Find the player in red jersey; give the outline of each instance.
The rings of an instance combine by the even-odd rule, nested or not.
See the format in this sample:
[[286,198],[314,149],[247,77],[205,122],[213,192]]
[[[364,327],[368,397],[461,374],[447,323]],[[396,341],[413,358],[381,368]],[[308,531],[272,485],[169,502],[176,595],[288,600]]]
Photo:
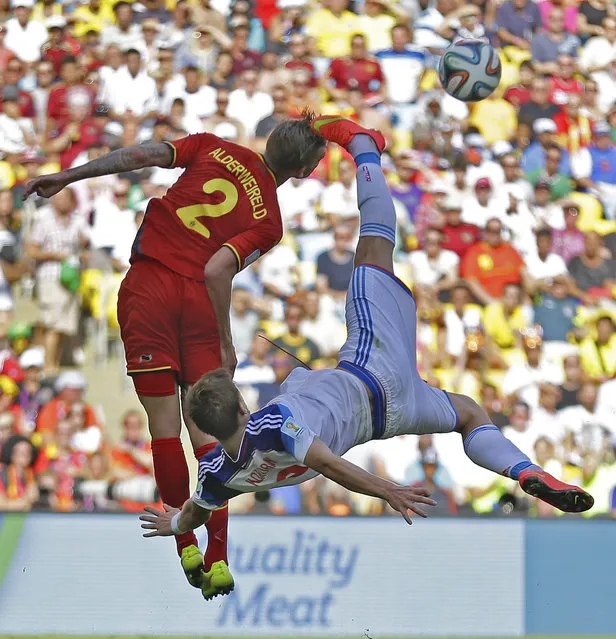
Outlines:
[[[180,438],[181,426],[180,399],[203,374],[222,366],[232,373],[237,363],[231,337],[229,314],[232,276],[279,243],[283,230],[275,189],[289,178],[309,176],[325,153],[325,141],[310,129],[310,117],[283,122],[272,131],[263,156],[210,134],[196,134],[176,141],[147,144],[120,149],[77,168],[34,179],[26,187],[24,198],[35,192],[48,198],[77,180],[149,167],[181,167],[187,169],[163,197],[151,200],[133,246],[131,266],[119,293],[118,316],[126,352],[128,374],[132,376],[139,398],[147,413],[151,436],[155,475],[162,501],[178,508],[189,498],[189,473]],[[208,521],[208,547],[203,558],[193,532],[175,537],[182,565],[192,586],[202,588],[204,573],[212,586],[203,590],[206,599],[231,591],[234,583],[227,566],[227,510],[222,508]],[[184,414],[193,448],[198,460],[216,445],[216,440],[200,432]]]

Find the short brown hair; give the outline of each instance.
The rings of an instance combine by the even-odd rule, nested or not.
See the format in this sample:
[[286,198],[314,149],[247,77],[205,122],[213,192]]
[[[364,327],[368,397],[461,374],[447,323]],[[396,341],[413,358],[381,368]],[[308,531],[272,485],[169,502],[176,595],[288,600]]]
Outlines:
[[201,431],[214,437],[219,440],[229,439],[236,431],[239,425],[238,417],[240,409],[240,395],[229,374],[226,370],[221,368],[208,373],[201,377],[190,389],[186,398],[188,414],[190,418]]
[[284,121],[275,127],[268,138],[266,148],[266,156],[275,172],[282,170],[297,169],[303,168],[312,158],[316,152],[323,148],[326,144],[325,140],[312,131],[310,125],[314,118],[313,114],[306,111],[301,119],[292,119]]

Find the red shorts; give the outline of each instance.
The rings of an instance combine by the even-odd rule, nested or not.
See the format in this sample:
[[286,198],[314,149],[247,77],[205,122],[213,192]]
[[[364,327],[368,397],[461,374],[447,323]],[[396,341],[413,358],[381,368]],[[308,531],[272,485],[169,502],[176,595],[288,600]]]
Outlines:
[[220,346],[214,313],[204,283],[187,278],[170,270],[155,260],[141,259],[132,265],[122,283],[118,298],[118,317],[127,360],[127,371],[129,375],[157,371],[170,371],[176,375],[179,383],[195,383],[203,374],[221,366]]

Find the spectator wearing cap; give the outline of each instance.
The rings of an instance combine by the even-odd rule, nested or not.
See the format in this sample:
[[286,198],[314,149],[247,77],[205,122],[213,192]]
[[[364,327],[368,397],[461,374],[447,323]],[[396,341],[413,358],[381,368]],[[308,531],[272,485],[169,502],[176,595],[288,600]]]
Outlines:
[[[556,124],[552,119],[542,118],[535,121],[533,129],[536,138],[525,150],[522,155],[520,164],[522,170],[527,176],[539,170],[543,169],[546,163],[547,147],[555,142]],[[563,148],[558,170],[560,174],[570,175],[569,160],[569,153]]]
[[327,91],[334,101],[346,100],[348,91],[352,88],[360,90],[364,97],[373,97],[378,95],[383,99],[387,94],[387,89],[384,77],[378,59],[368,55],[366,45],[366,39],[364,35],[358,33],[351,36],[350,55],[334,59],[331,64],[324,78],[323,89]]
[[32,119],[22,117],[18,102],[19,96],[19,92],[15,86],[9,85],[2,88],[2,112],[0,115],[0,151],[6,155],[12,156],[23,153],[27,147],[36,144],[36,135],[33,124]]
[[486,177],[481,177],[476,182],[474,188],[474,194],[466,198],[462,205],[462,219],[465,223],[474,225],[481,228],[485,226],[488,219],[493,218],[503,218],[505,214],[502,199],[496,196],[490,179]]
[[548,80],[542,76],[538,76],[533,79],[531,86],[531,99],[520,107],[518,115],[518,122],[528,126],[533,132],[534,124],[538,119],[551,119],[559,110],[558,106],[550,102],[550,88]]
[[443,235],[440,229],[429,227],[424,236],[423,249],[414,251],[409,254],[408,259],[411,269],[411,278],[414,284],[432,288],[440,295],[446,294],[457,283],[460,258],[452,251],[442,248]]
[[123,51],[130,49],[136,49],[140,51],[144,51],[145,46],[142,29],[135,19],[133,9],[130,3],[124,0],[121,0],[113,5],[113,9],[115,20],[115,24],[104,27],[101,32],[101,46],[106,47],[112,44],[117,45]]
[[525,258],[525,262],[528,275],[528,283],[529,293],[533,294],[539,292],[544,291],[550,286],[555,278],[568,275],[567,267],[562,257],[553,252],[553,233],[550,229],[542,228],[537,231],[536,238],[536,250],[530,251]]
[[265,117],[271,115],[274,109],[274,103],[272,97],[268,94],[257,89],[258,73],[255,69],[248,69],[243,72],[240,78],[240,86],[229,94],[229,101],[226,112],[229,117],[239,120],[245,128],[247,135],[254,136],[257,124]]
[[496,20],[498,27],[498,35],[504,47],[511,46],[523,51],[530,51],[532,35],[541,25],[541,19],[540,12],[536,3],[531,0],[508,0],[499,6]]
[[99,421],[93,407],[82,400],[87,388],[87,381],[81,372],[74,370],[69,370],[61,373],[55,383],[56,397],[45,404],[39,413],[36,430],[41,441],[52,438],[58,421],[68,418],[71,414],[72,409],[77,406],[83,411],[84,427],[99,426]]
[[65,284],[61,283],[63,263],[68,260],[78,261],[80,251],[87,241],[83,221],[75,214],[76,200],[72,189],[64,189],[51,198],[49,207],[34,224],[26,245],[26,254],[37,263],[36,277],[39,308],[41,313],[41,321],[45,331],[44,337],[46,364],[46,372],[53,374],[58,370],[61,352],[60,341],[63,336],[72,336],[76,334],[79,315],[79,298],[76,292],[72,278],[64,279]]
[[583,252],[572,259],[568,265],[568,269],[573,279],[571,293],[588,305],[593,305],[600,298],[612,299],[613,295],[612,291],[616,283],[616,260],[612,258],[606,258],[603,251],[603,244],[601,236],[595,230],[585,234]]
[[441,229],[443,249],[454,252],[461,259],[464,257],[469,248],[477,243],[481,238],[481,232],[479,228],[472,224],[468,224],[462,221],[462,206],[458,199],[450,196],[444,201],[443,208],[445,222]]
[[580,56],[579,65],[582,72],[589,74],[606,70],[610,62],[616,55],[616,18],[612,16],[604,18],[600,27],[600,32],[588,40],[582,49]]
[[46,20],[46,25],[49,35],[49,39],[43,45],[41,49],[41,58],[46,59],[51,61],[58,76],[60,73],[61,63],[64,58],[68,56],[78,56],[81,52],[81,47],[78,41],[68,36],[66,32],[67,23],[65,19],[62,15],[52,16]]
[[598,100],[599,107],[604,114],[611,110],[615,101],[614,97],[616,94],[616,55],[609,60],[606,69],[593,73],[592,77],[597,83],[599,89]]
[[[398,126],[403,129],[411,128],[414,120],[415,102],[419,94],[419,90],[426,68],[426,51],[422,48],[412,44],[413,34],[407,23],[394,25],[391,30],[391,47],[382,49],[376,52],[376,57],[380,63],[387,88],[387,98],[398,121]],[[404,77],[406,82],[400,82],[399,77]]]
[[23,411],[24,418],[23,423],[23,433],[30,436],[36,428],[38,416],[42,408],[53,396],[53,388],[47,383],[43,384],[42,375],[44,367],[44,349],[40,347],[33,347],[24,351],[19,358],[19,365],[24,373],[24,378],[21,383],[17,403]]
[[505,100],[511,103],[517,111],[531,100],[531,88],[535,75],[533,66],[531,60],[526,60],[521,63],[519,70],[519,79],[518,83],[507,88],[503,96]]
[[562,202],[560,218],[557,223],[555,217],[551,226],[554,230],[554,252],[562,257],[567,265],[576,256],[582,253],[584,249],[585,238],[584,233],[578,228],[578,224],[580,205],[569,199],[568,201]]
[[419,460],[405,469],[405,483],[415,487],[423,487],[429,490],[437,504],[431,512],[433,516],[452,516],[457,514],[457,507],[453,491],[453,481],[447,470],[440,462],[436,448],[428,447],[421,451]]
[[203,121],[204,130],[209,133],[213,133],[221,137],[221,131],[227,131],[226,135],[240,144],[245,145],[248,139],[244,125],[237,118],[229,117],[227,109],[228,108],[230,92],[224,88],[219,88],[216,97],[216,110],[213,115]]
[[554,116],[554,121],[557,127],[556,140],[562,147],[567,149],[570,154],[574,154],[582,148],[587,146],[591,143],[592,135],[592,122],[587,116],[582,114],[580,110],[581,104],[581,95],[573,93],[567,97],[567,102],[562,111]]
[[48,37],[46,28],[42,23],[31,19],[31,15],[35,0],[11,0],[11,6],[14,16],[5,23],[6,31],[5,46],[14,52],[15,56],[25,63],[32,63],[39,59],[42,45],[46,42]]
[[616,219],[616,146],[611,138],[612,131],[610,126],[606,121],[595,123],[593,130],[593,143],[587,148],[581,149],[572,159],[572,173],[579,186],[585,189],[590,190],[598,194],[604,207],[604,215],[611,220]]
[[[216,90],[206,83],[202,71],[196,67],[187,67],[183,69],[183,86],[179,83],[173,83],[165,93],[161,109],[162,113],[166,114],[170,113],[171,105],[175,99],[180,98],[184,103],[186,117],[195,120],[202,120],[212,115],[216,110]],[[198,131],[189,131],[192,133],[197,133],[202,131],[201,127]]]
[[502,296],[505,285],[511,283],[520,284],[526,275],[522,258],[512,245],[504,241],[502,237],[503,225],[499,218],[492,218],[487,221],[484,232],[483,240],[469,249],[466,253],[461,265],[461,276],[466,280],[471,292],[478,301],[483,304],[489,304]]
[[135,121],[140,124],[147,120],[155,118],[159,107],[159,101],[155,81],[143,69],[141,53],[136,49],[129,49],[125,55],[127,63],[116,72],[110,81],[105,83],[104,101],[110,106],[110,117],[123,123],[129,120]]
[[565,31],[565,23],[564,12],[562,8],[556,6],[549,9],[546,29],[538,32],[533,36],[531,48],[533,62],[537,73],[554,75],[558,73],[557,57],[563,54],[577,57],[577,50],[580,45],[579,37]]
[[534,170],[528,174],[528,180],[534,188],[539,181],[549,184],[551,198],[553,202],[564,198],[571,192],[571,182],[569,177],[559,172],[563,153],[561,147],[554,143],[548,143],[545,149],[545,167]]
[[306,23],[306,34],[316,39],[316,46],[320,54],[326,58],[332,59],[350,54],[350,36],[359,31],[358,16],[348,10],[348,0],[329,0],[320,8],[312,11],[308,16]]

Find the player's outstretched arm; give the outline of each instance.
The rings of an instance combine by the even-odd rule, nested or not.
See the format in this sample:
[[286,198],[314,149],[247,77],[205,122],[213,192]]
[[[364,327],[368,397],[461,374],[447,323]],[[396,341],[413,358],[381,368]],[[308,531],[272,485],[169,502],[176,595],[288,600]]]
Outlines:
[[33,193],[43,197],[51,197],[73,182],[93,177],[132,171],[147,167],[159,166],[165,168],[171,166],[174,160],[174,152],[172,147],[168,144],[161,142],[128,147],[117,150],[89,162],[81,166],[54,174],[37,177],[27,184],[23,196],[23,200]]
[[416,504],[421,503],[431,505],[436,505],[435,501],[429,498],[429,491],[421,487],[402,486],[382,479],[343,459],[335,454],[319,439],[315,437],[304,459],[305,464],[328,478],[351,491],[383,499],[387,501],[393,509],[401,513],[407,523],[412,524],[409,509],[424,518],[428,515]]
[[160,511],[155,508],[148,506],[144,508],[146,515],[141,515],[139,519],[143,522],[141,525],[142,529],[150,530],[151,532],[144,533],[143,537],[170,536],[184,533],[197,528],[204,524],[210,519],[211,512],[199,506],[189,498],[184,504],[181,510],[164,504],[164,510]]

